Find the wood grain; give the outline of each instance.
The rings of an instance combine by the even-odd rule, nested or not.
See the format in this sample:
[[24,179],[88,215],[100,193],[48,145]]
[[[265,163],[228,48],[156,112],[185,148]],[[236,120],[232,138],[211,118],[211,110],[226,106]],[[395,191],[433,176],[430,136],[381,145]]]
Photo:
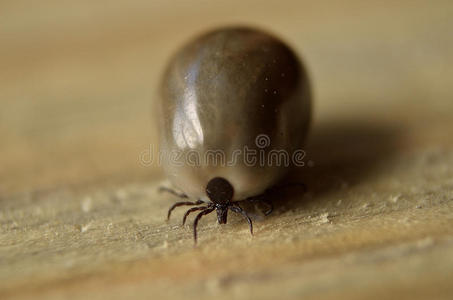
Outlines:
[[[450,279],[453,274],[453,140],[451,136],[453,101],[453,25],[451,1],[264,1],[119,1],[114,3],[105,0],[68,2],[46,0],[37,2],[3,1],[0,5],[0,279],[0,299],[118,299],[122,298],[249,299],[382,299],[451,299],[453,292]],[[181,210],[166,224],[166,209],[177,199],[157,192],[158,185],[167,184],[157,164],[146,161],[148,152],[158,148],[152,106],[161,70],[168,56],[192,35],[224,24],[251,24],[273,31],[291,44],[304,59],[310,72],[315,97],[314,120],[306,151],[306,166],[293,171],[290,180],[304,181],[309,190],[287,189],[272,198],[276,209],[268,218],[253,210],[256,234],[250,238],[246,223],[232,215],[226,226],[217,225],[212,215],[200,223],[199,246],[194,248],[190,226],[180,227]]]

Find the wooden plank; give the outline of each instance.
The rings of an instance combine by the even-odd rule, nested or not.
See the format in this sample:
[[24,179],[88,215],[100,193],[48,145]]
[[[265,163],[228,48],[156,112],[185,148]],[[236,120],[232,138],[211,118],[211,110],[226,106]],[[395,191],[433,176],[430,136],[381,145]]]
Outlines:
[[[48,0],[24,4],[17,1],[4,1],[0,10],[0,192],[0,298],[79,299],[156,298],[217,299],[238,298],[378,299],[383,298],[413,299],[452,298],[451,279],[453,272],[453,141],[451,133],[453,43],[453,5],[448,1],[382,1],[378,2],[344,1],[321,3],[306,1],[254,1],[192,2],[132,1],[114,4],[104,0],[68,3]],[[167,184],[157,164],[143,162],[144,155],[158,147],[151,103],[155,97],[159,74],[169,54],[193,34],[224,24],[253,23],[283,36],[304,58],[311,74],[315,97],[314,122],[306,150],[306,166],[293,171],[291,178],[307,184],[308,192],[289,188],[273,198],[275,210],[268,218],[253,210],[256,234],[250,238],[246,224],[234,215],[224,227],[216,224],[214,215],[201,221],[199,246],[194,248],[190,226],[180,227],[181,210],[166,224],[166,209],[177,199],[157,192],[158,185]]]

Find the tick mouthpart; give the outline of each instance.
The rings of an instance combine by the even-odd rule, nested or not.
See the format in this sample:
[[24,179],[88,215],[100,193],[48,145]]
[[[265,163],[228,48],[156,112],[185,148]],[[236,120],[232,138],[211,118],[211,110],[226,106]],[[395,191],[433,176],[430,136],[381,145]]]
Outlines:
[[218,223],[221,224],[226,224],[227,222],[228,206],[218,206],[217,204],[216,208]]

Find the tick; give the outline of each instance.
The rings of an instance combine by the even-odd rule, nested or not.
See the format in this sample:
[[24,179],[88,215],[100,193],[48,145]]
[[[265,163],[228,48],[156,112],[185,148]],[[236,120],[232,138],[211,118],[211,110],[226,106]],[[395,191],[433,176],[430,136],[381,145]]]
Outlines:
[[183,225],[190,213],[198,211],[193,223],[194,240],[197,241],[197,224],[202,217],[216,211],[219,224],[227,223],[228,210],[239,214],[248,222],[250,231],[253,235],[252,220],[240,205],[242,201],[262,201],[269,205],[268,214],[272,209],[272,204],[266,201],[266,195],[290,169],[289,165],[278,160],[284,153],[288,156],[302,147],[310,122],[310,87],[305,69],[295,54],[283,41],[268,33],[256,29],[244,27],[228,27],[209,32],[195,38],[174,54],[167,66],[162,80],[157,110],[158,114],[160,139],[160,152],[163,168],[172,184],[184,193],[178,193],[171,189],[162,189],[187,200],[173,204],[168,212],[168,219],[176,206],[195,206],[184,213]]

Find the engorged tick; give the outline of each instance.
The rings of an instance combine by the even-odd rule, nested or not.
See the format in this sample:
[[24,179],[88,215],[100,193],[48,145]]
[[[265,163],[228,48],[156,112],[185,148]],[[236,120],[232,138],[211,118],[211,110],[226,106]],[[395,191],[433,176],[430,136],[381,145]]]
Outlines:
[[252,220],[238,204],[242,201],[263,201],[269,205],[268,213],[273,209],[264,195],[290,170],[287,165],[276,163],[272,160],[251,164],[248,156],[251,150],[256,152],[256,158],[271,157],[272,151],[283,151],[290,154],[302,146],[309,126],[311,99],[308,78],[304,68],[292,50],[278,38],[259,30],[243,27],[228,27],[209,32],[198,37],[184,46],[170,60],[161,83],[161,95],[158,102],[158,115],[160,134],[160,152],[164,154],[162,164],[170,182],[184,193],[180,194],[168,188],[162,189],[187,200],[173,204],[168,212],[168,218],[175,207],[186,205],[194,205],[183,215],[183,225],[191,212],[199,211],[193,223],[195,243],[197,239],[197,226],[200,219],[215,210],[219,224],[226,224],[228,210],[237,213],[247,220],[253,235]]

